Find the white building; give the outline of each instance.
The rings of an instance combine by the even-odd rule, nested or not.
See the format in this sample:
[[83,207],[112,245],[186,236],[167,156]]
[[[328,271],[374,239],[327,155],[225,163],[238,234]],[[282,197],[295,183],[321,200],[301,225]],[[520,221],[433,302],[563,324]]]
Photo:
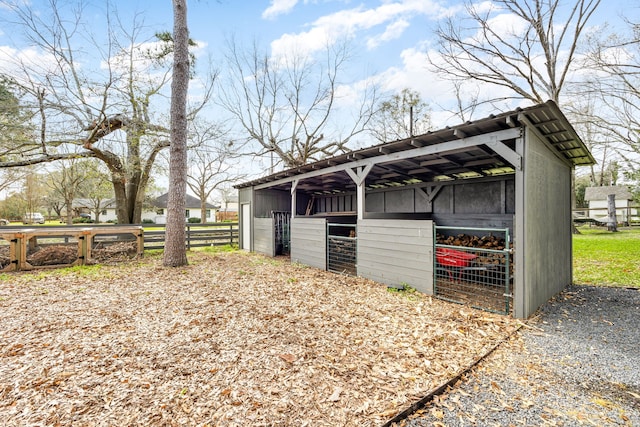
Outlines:
[[615,196],[616,216],[618,223],[626,223],[630,221],[635,221],[639,220],[638,213],[638,208],[634,206],[632,194],[627,186],[602,186],[598,187],[587,187],[585,190],[585,199],[588,203],[588,217],[596,220],[600,222],[607,222],[608,218],[608,197],[611,193]]
[[[168,197],[168,193],[166,193],[152,200],[149,206],[143,208],[141,216],[142,221],[152,221],[157,224],[162,224],[166,223]],[[201,200],[187,193],[185,203],[185,220],[192,217],[200,218],[201,210]],[[100,222],[117,221],[116,207],[114,198],[104,203],[105,207],[101,213],[100,218]],[[206,213],[206,222],[215,222],[215,215],[217,207],[209,203],[205,203]]]

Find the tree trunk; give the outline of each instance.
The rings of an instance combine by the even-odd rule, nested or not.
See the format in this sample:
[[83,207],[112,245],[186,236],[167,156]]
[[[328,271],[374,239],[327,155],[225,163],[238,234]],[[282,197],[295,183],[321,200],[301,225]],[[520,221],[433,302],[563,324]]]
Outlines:
[[163,265],[173,267],[187,265],[185,240],[186,236],[184,218],[186,198],[187,174],[187,124],[186,109],[189,75],[189,65],[188,36],[186,0],[173,0],[174,26],[173,34],[174,42],[174,62],[171,89],[171,137],[169,171],[169,185],[166,236],[163,261]]
[[615,194],[609,194],[607,199],[608,203],[608,231],[617,232],[617,222],[616,213],[615,198]]
[[126,188],[124,184],[118,177],[112,176],[112,183],[114,188],[114,192],[116,204],[116,212],[118,224],[129,224],[131,223],[129,218],[127,206]]

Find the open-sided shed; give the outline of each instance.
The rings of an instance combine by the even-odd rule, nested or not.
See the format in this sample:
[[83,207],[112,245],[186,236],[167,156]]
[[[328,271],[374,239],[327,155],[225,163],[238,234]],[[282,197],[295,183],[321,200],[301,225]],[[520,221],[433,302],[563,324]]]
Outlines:
[[[572,281],[572,245],[571,184],[573,167],[595,163],[593,157],[556,104],[549,102],[496,115],[402,140],[381,144],[284,171],[239,185],[241,248],[273,256],[280,253],[290,253],[292,261],[324,269],[363,276],[393,286],[409,285],[424,293],[440,295],[439,289],[464,282],[471,276],[483,275],[476,288],[484,288],[496,281],[504,280],[498,293],[507,302],[505,311],[521,318],[528,317],[542,304]],[[440,255],[451,249],[451,238],[442,245],[441,237],[486,233],[508,239],[503,252],[488,251],[488,255],[502,257],[504,277],[496,278],[494,268],[475,262],[482,258],[476,253],[469,254],[475,261],[458,263]]]

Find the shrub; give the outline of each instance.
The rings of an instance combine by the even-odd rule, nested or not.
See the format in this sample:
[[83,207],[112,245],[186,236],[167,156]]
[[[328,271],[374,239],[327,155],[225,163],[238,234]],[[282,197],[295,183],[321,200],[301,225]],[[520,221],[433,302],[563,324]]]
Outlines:
[[143,219],[142,222],[142,224],[155,224],[155,222],[151,219]]
[[188,217],[188,222],[191,223],[199,223],[201,222],[201,218],[197,217],[190,217],[189,219]]
[[76,224],[79,223],[93,223],[94,221],[90,218],[84,218],[80,217],[78,218],[74,218],[72,219],[72,223]]

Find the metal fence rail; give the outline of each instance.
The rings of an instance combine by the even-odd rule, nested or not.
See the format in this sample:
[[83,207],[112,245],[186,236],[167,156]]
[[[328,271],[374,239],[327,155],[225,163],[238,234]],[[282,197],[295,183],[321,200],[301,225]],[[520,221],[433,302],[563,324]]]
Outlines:
[[272,217],[274,222],[275,234],[275,255],[290,255],[290,229],[291,213],[282,211],[272,211]]
[[507,314],[511,312],[513,269],[508,229],[457,228],[441,227],[435,227],[436,235],[463,233],[477,237],[489,235],[496,236],[504,240],[504,249],[493,249],[478,247],[469,247],[436,243],[434,252],[435,278],[435,295],[439,298],[502,314]]
[[327,223],[327,271],[352,275],[357,275],[356,265],[357,253],[357,238],[355,232],[356,224],[345,224]]

